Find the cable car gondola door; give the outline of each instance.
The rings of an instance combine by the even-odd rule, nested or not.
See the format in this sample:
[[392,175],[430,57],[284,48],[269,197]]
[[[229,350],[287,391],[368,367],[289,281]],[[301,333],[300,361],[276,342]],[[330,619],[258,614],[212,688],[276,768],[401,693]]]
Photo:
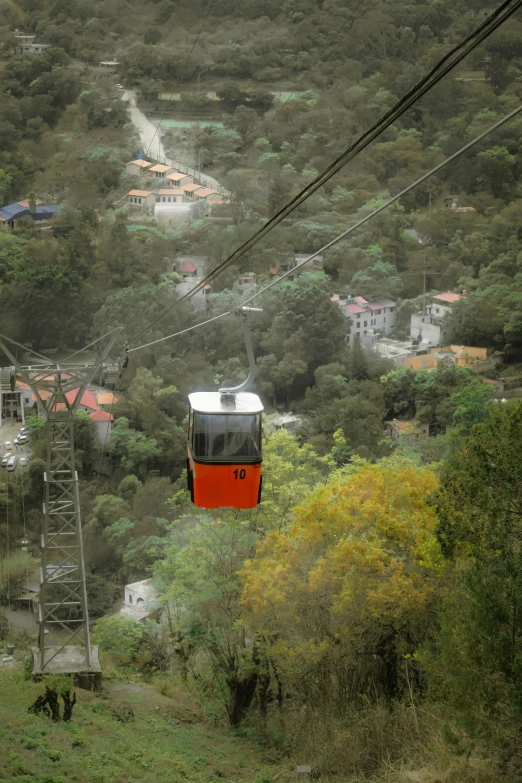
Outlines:
[[257,395],[244,392],[227,397],[218,392],[203,392],[189,395],[188,470],[189,486],[193,503],[200,508],[235,508],[239,509],[254,508],[260,502],[261,486],[261,432],[263,405]]

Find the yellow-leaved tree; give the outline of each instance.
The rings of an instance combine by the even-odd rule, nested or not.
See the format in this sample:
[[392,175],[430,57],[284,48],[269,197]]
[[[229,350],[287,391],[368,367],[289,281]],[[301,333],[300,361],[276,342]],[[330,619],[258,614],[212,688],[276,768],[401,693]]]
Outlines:
[[332,478],[295,508],[292,523],[285,529],[271,532],[258,543],[255,557],[245,563],[240,575],[243,584],[242,603],[244,620],[263,640],[279,690],[318,710],[322,703],[329,714],[362,697],[397,698],[419,676],[412,658],[418,645],[427,638],[440,578],[440,557],[434,533],[436,522],[435,512],[426,501],[438,484],[434,474],[409,464],[384,460],[378,465],[364,464],[335,472]]

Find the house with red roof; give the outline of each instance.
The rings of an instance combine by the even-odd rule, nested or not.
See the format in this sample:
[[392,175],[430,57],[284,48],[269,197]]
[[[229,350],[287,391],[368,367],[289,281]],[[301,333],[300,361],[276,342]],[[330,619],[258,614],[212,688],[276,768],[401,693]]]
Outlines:
[[184,197],[185,195],[184,191],[180,188],[167,188],[165,189],[161,189],[157,192],[156,197],[156,202],[164,204],[179,203],[183,203],[185,199]]
[[346,293],[340,293],[330,297],[339,307],[344,316],[350,319],[352,324],[349,338],[350,346],[357,341],[362,344],[371,344],[374,340],[375,335],[380,334],[388,335],[395,328],[396,308],[396,303],[384,296],[373,302],[368,302],[363,296],[356,296]]
[[125,165],[126,171],[132,175],[147,176],[147,170],[152,166],[152,162],[141,159],[137,159],[126,164]]
[[199,256],[178,256],[173,260],[167,259],[165,272],[170,273],[176,272],[184,279],[192,279],[204,277],[206,273],[208,264],[208,258]]
[[[77,409],[85,412],[89,418],[95,425],[98,441],[103,444],[109,442],[112,425],[114,418],[112,414],[112,405],[110,406],[111,410],[103,410],[101,406],[106,402],[109,395],[105,393],[101,393],[96,390],[87,389],[83,393],[79,402]],[[76,400],[78,389],[73,389],[65,395],[68,403],[72,405]],[[37,404],[37,398],[33,393],[32,397],[33,403],[36,404],[39,415],[45,415],[39,403]],[[56,403],[55,411],[65,410],[66,406],[65,402]],[[40,394],[43,399],[48,399],[51,393],[43,391]],[[110,394],[114,402],[118,399]]]
[[183,186],[193,184],[194,180],[193,177],[179,172],[174,171],[167,174],[167,178],[172,186],[179,188]]
[[153,178],[158,179],[165,179],[168,173],[174,172],[171,166],[162,164],[157,164],[147,169],[146,175]]
[[128,192],[128,202],[131,206],[135,206],[149,208],[153,208],[156,201],[155,195],[151,191],[134,189]]

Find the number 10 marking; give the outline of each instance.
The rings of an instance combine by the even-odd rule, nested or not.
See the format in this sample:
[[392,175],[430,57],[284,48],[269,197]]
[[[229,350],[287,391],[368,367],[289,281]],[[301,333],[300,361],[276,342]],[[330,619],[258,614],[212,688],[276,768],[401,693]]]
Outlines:
[[238,478],[242,480],[246,478],[246,470],[244,469],[235,469],[233,472],[235,479],[239,479]]

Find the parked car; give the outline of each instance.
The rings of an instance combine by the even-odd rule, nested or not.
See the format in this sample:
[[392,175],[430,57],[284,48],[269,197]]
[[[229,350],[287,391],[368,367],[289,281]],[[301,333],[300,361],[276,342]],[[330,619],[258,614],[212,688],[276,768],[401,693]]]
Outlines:
[[28,428],[26,427],[21,427],[19,431],[19,435],[27,434],[28,432]]
[[16,444],[18,445],[22,445],[28,442],[29,439],[28,439],[27,435],[19,435],[15,441]]
[[123,86],[121,84],[117,83],[115,86],[115,88],[119,90],[123,89]]
[[18,457],[16,455],[12,455],[11,457],[10,455],[7,465],[7,470],[10,471],[14,471],[16,467],[18,461]]
[[23,467],[27,465],[27,458],[23,456],[21,456],[19,462],[20,466]]
[[8,462],[11,455],[9,454],[5,454],[2,459],[1,464],[2,467],[6,467]]
[[4,445],[5,447],[5,449],[10,450],[12,449],[12,445],[10,441],[5,441]]

